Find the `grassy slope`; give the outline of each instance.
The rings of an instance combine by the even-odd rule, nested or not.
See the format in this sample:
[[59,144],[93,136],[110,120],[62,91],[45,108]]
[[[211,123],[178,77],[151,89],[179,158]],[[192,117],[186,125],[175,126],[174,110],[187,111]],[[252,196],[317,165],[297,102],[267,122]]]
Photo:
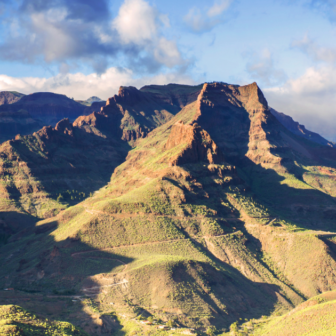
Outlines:
[[30,313],[18,306],[10,305],[0,306],[0,335],[17,336],[37,336],[41,335],[60,336],[74,335],[83,336],[88,334],[81,331],[69,323],[65,322],[58,322],[35,316],[35,315]]
[[262,324],[262,326],[258,327],[254,333],[254,335],[276,336],[321,336],[334,335],[336,332],[336,291],[332,292],[328,292],[312,298],[299,306],[284,316],[272,319],[268,322]]

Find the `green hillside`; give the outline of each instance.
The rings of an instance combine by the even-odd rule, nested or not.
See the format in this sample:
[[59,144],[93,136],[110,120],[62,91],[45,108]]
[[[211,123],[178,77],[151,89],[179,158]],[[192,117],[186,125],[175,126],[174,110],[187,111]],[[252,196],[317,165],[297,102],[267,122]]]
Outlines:
[[336,291],[332,292],[328,292],[312,298],[300,305],[292,311],[281,317],[275,318],[270,321],[263,323],[254,331],[253,335],[278,336],[299,336],[303,335],[316,336],[320,336],[334,335],[336,332]]
[[18,306],[10,305],[0,306],[0,335],[17,336],[37,336],[41,335],[60,336],[76,335],[81,336],[87,335],[87,334],[79,330],[69,323],[52,321],[44,318],[40,318],[35,315],[28,312]]

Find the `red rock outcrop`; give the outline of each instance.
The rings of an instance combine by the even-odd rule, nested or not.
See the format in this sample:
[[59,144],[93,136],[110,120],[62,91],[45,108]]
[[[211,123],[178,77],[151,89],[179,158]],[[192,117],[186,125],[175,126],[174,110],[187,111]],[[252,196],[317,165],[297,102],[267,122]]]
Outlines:
[[66,134],[72,136],[73,136],[73,127],[68,118],[65,118],[58,122],[55,127],[55,130],[61,133]]
[[179,154],[172,158],[169,163],[172,166],[198,162],[201,161],[206,161],[211,164],[218,163],[224,160],[223,155],[208,133],[195,123],[192,125],[185,125],[181,122],[180,122],[173,125],[170,135],[165,146],[166,150],[169,150],[180,145],[186,145]]
[[231,85],[220,83],[213,83],[211,84],[205,83],[198,97],[197,104],[198,113],[195,119],[198,124],[208,131],[221,149],[230,157],[242,158],[245,156],[255,163],[264,165],[279,166],[283,159],[283,155],[275,155],[271,149],[274,148],[280,153],[288,152],[288,144],[281,138],[280,133],[283,127],[270,112],[268,106],[267,102],[257,84],[253,83],[245,86]]

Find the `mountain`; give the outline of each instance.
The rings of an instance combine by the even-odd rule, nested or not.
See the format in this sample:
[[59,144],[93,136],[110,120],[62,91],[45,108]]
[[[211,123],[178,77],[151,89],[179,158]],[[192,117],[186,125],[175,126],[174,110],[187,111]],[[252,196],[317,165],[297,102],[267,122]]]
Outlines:
[[64,95],[47,92],[39,92],[24,96],[18,101],[12,104],[0,106],[0,113],[5,112],[10,113],[17,112],[21,110],[28,112],[32,118],[39,119],[45,125],[54,125],[63,118],[68,118],[73,121],[82,114],[85,108],[84,106],[69,98]]
[[8,225],[8,234],[16,232],[16,225],[23,225],[21,217],[25,215],[28,219],[34,216],[45,218],[51,217],[67,206],[77,203],[107,183],[115,167],[122,163],[129,148],[127,144],[113,136],[108,137],[104,136],[97,129],[93,133],[72,125],[67,118],[57,123],[56,127],[46,126],[31,135],[17,137],[0,145],[0,170],[3,177],[0,189],[0,208],[3,214],[2,218]]
[[[335,218],[336,149],[304,138],[283,126],[271,112],[264,96],[256,83],[244,86],[221,83],[206,83],[199,86],[147,86],[139,90],[131,87],[121,87],[118,94],[109,99],[100,111],[79,117],[73,124],[65,119],[54,128],[45,128],[33,135],[4,143],[0,149],[3,174],[3,206],[14,204],[12,208],[3,209],[3,215],[18,213],[17,204],[22,204],[21,216],[35,215],[22,201],[25,197],[33,199],[31,208],[40,209],[39,216],[52,209],[57,209],[38,223],[15,229],[0,248],[0,288],[14,288],[12,292],[0,292],[0,302],[19,305],[26,309],[32,306],[38,315],[49,311],[49,319],[65,319],[93,335],[116,334],[132,335],[161,333],[153,321],[161,323],[162,327],[175,326],[168,334],[194,333],[215,330],[222,333],[231,329],[233,334],[243,320],[253,321],[283,315],[274,331],[285,334],[288,325],[287,313],[320,293],[336,290],[336,245]],[[89,180],[100,189],[90,196],[73,201],[72,206],[60,211],[62,204],[55,196],[67,187],[60,185],[76,179],[78,174],[78,188]],[[106,159],[105,182],[97,183],[102,163],[97,159]],[[5,217],[0,224],[5,230],[10,223]],[[113,151],[120,151],[118,164]],[[323,308],[317,314],[330,311]]]
[[0,105],[11,104],[15,103],[16,102],[22,98],[25,95],[15,91],[1,91],[0,94]]
[[326,146],[335,147],[335,144],[325,139],[318,134],[310,131],[306,129],[304,125],[302,125],[295,121],[289,116],[281,112],[279,112],[271,108],[270,109],[271,113],[288,129],[295,134],[304,137],[304,138]]
[[93,96],[91,97],[86,100],[77,100],[75,101],[81,104],[86,106],[90,106],[94,103],[97,102],[101,103],[105,103],[106,101],[103,100],[96,96]]
[[17,134],[24,135],[30,134],[39,130],[42,126],[54,125],[63,118],[68,118],[73,121],[84,112],[85,106],[82,105],[63,95],[46,92],[41,92],[23,96],[18,100],[9,104],[0,105],[0,131],[2,131],[0,137],[1,142],[14,138]]
[[[0,189],[0,211],[2,211],[2,219],[7,225],[5,230],[0,231],[5,239],[34,221],[34,218],[45,218],[53,216],[66,207],[77,203],[108,183],[114,169],[123,162],[132,144],[139,138],[144,137],[148,131],[172,118],[178,107],[166,102],[162,102],[150,93],[144,93],[134,88],[121,88],[119,94],[112,97],[100,111],[79,117],[72,124],[67,118],[61,121],[54,127],[46,126],[30,135],[24,136],[19,136],[0,145],[0,170],[4,177]],[[193,93],[194,87],[189,88]]]
[[87,103],[91,103],[92,104],[94,102],[103,102],[103,100],[96,96],[93,96],[91,97],[86,100]]

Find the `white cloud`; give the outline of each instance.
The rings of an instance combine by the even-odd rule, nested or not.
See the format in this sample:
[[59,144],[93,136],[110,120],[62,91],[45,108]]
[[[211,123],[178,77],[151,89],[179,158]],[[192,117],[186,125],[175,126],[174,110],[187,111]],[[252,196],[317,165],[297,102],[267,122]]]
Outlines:
[[[64,54],[68,53],[72,54],[73,53],[72,49],[74,45],[72,38],[64,31],[63,31],[61,26],[55,24],[58,20],[62,21],[66,14],[63,13],[63,11],[55,10],[51,10],[47,13],[33,13],[31,16],[32,24],[34,25],[34,29],[39,32],[40,36],[44,35],[42,46],[46,62],[50,62],[56,59],[60,59]],[[54,15],[53,17],[52,12]]]
[[245,56],[250,58],[251,60],[247,63],[246,68],[247,71],[250,75],[253,81],[259,81],[262,85],[269,86],[279,84],[285,81],[287,77],[285,73],[282,69],[277,69],[275,65],[272,53],[266,48],[259,54],[246,54]]
[[158,14],[154,8],[149,5],[146,1],[140,0],[125,0],[124,4],[120,8],[119,13],[116,19],[114,20],[113,25],[118,32],[121,38],[124,43],[130,43],[143,44],[151,40],[156,37],[158,29],[158,25],[157,18]]
[[214,4],[207,10],[202,10],[198,7],[194,7],[190,9],[188,13],[185,15],[184,20],[187,26],[194,32],[198,33],[202,33],[211,30],[215,26],[220,23],[224,22],[224,18],[222,14],[228,9],[231,4],[233,0],[215,0]]
[[208,13],[207,13],[209,17],[212,17],[220,15],[226,10],[227,10],[230,5],[232,1],[233,0],[216,0],[212,7],[208,10]]
[[117,93],[120,86],[134,86],[139,88],[145,85],[154,84],[166,84],[171,83],[194,84],[194,81],[188,76],[173,72],[151,76],[145,76],[141,78],[136,78],[135,74],[130,69],[110,68],[101,76],[94,73],[87,75],[81,73],[61,75],[62,74],[49,78],[39,78],[35,77],[17,78],[4,75],[0,75],[0,91],[18,91],[27,94],[35,92],[52,92],[62,94],[79,99],[86,99],[93,95],[98,96],[103,99],[107,99]]
[[279,111],[291,116],[296,120],[303,124],[309,129],[316,132],[330,140],[336,141],[336,69],[331,66],[325,66],[321,67],[309,67],[303,75],[295,79],[288,80],[284,85],[263,90],[270,106]]
[[177,46],[176,41],[168,40],[160,34],[160,30],[161,26],[170,27],[169,17],[160,13],[153,7],[151,7],[145,0],[125,0],[124,4],[120,8],[119,13],[113,22],[113,26],[119,34],[122,43],[127,44],[134,44],[140,46],[150,54],[152,54],[157,62],[171,68],[177,65],[181,65],[186,62],[182,58]]
[[291,45],[293,48],[297,48],[298,49],[309,56],[310,57],[315,61],[319,62],[320,61],[330,63],[335,63],[336,61],[336,48],[327,48],[319,46],[316,42],[312,40],[306,35],[302,40],[293,41]]
[[[160,12],[146,0],[123,0],[117,15],[114,19],[109,10],[109,0],[80,0],[72,1],[62,0],[52,1],[30,0],[22,0],[22,4],[13,12],[11,20],[3,20],[4,38],[0,43],[0,59],[28,63],[41,63],[57,65],[75,62],[91,66],[97,73],[104,73],[110,64],[122,60],[122,65],[139,73],[148,72],[154,73],[160,70],[164,71],[175,66],[184,66],[189,64],[189,60],[183,58],[174,39],[168,40],[165,35],[170,26],[169,16]],[[167,42],[165,47],[162,41]]]

